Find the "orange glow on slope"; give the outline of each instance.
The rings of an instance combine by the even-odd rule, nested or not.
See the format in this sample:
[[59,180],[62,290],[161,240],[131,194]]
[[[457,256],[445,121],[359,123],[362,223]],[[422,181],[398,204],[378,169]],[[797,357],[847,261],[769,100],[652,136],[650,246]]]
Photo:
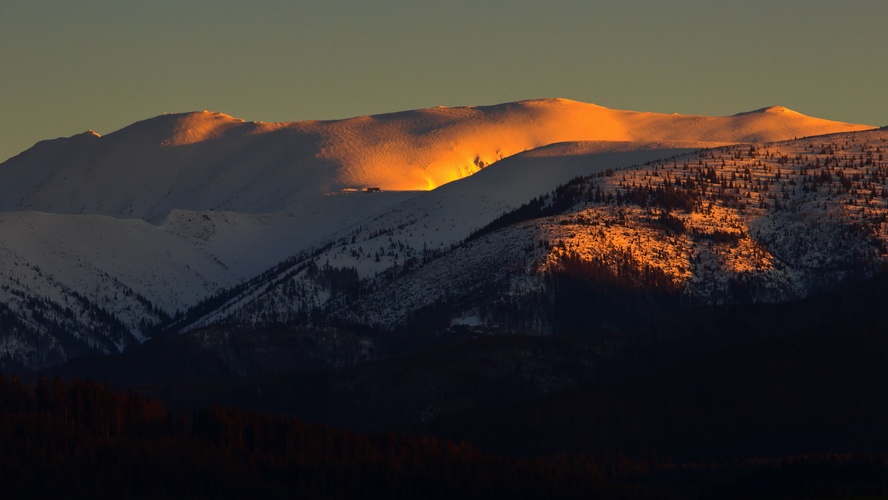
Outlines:
[[[875,248],[868,234],[883,242],[888,236],[888,200],[880,172],[884,167],[881,150],[886,140],[878,130],[857,135],[809,138],[773,144],[708,149],[587,179],[575,189],[581,192],[597,189],[595,201],[588,200],[569,213],[542,219],[535,240],[549,242],[540,252],[539,271],[556,271],[579,263],[594,264],[590,268],[629,281],[647,280],[674,285],[677,290],[713,301],[730,300],[732,287],[756,287],[757,298],[766,301],[802,293],[809,288],[809,272],[826,273],[860,260],[862,255],[886,259],[885,247]],[[678,185],[670,201],[645,194],[645,189],[663,189]],[[836,234],[846,234],[850,227],[857,243],[837,241]],[[770,108],[764,112],[786,114],[786,110]],[[628,202],[615,202],[615,194],[622,194]]]
[[614,110],[596,105],[562,99],[544,99],[479,107],[438,108],[353,118],[344,120],[283,123],[246,122],[221,113],[204,112],[188,113],[171,118],[171,130],[163,139],[163,146],[183,146],[230,136],[273,136],[261,154],[305,147],[305,153],[335,168],[327,192],[351,186],[379,187],[385,190],[429,190],[471,175],[503,158],[557,143],[599,141],[649,142],[677,141],[700,143],[700,147],[748,141],[776,141],[801,136],[873,128],[811,118],[779,106],[728,117],[689,116]]
[[730,117],[704,117],[614,110],[595,105],[561,99],[546,99],[484,107],[442,108],[359,118],[334,122],[315,122],[328,140],[319,157],[342,164],[342,181],[344,185],[378,185],[388,190],[418,190],[431,189],[480,171],[480,164],[488,165],[508,156],[556,143],[575,141],[629,141],[634,142],[667,141],[707,142],[711,145],[750,141],[777,141],[801,136],[873,128],[865,125],[852,125],[813,118],[789,111],[778,112],[773,108]]
[[163,142],[163,146],[182,146],[219,138],[229,129],[244,124],[244,120],[234,118],[222,113],[205,111],[201,112],[189,113],[176,118],[172,136]]

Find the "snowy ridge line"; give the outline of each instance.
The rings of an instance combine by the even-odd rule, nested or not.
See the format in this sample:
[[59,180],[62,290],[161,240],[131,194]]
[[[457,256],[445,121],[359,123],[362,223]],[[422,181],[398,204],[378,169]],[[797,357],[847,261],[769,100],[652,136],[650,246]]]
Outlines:
[[[569,141],[690,142],[728,143],[773,141],[826,133],[874,128],[819,119],[792,112],[770,112],[766,109],[735,116],[713,117],[631,112],[562,99],[546,99],[479,107],[437,108],[322,122],[267,123],[247,122],[221,113],[199,112],[165,115],[142,121],[101,137],[61,139],[37,145],[0,166],[0,210],[35,210],[56,213],[92,213],[158,222],[174,209],[228,211],[253,214],[280,212],[303,200],[350,187],[379,188],[386,190],[428,190],[476,173],[499,160],[548,145]],[[83,179],[73,188],[71,179]]]

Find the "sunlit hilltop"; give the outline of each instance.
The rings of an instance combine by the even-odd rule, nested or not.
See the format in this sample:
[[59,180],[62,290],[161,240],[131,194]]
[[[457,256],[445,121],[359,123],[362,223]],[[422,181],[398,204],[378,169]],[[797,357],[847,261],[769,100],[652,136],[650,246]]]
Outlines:
[[547,99],[480,107],[439,108],[318,124],[318,131],[328,138],[330,145],[322,150],[321,155],[343,165],[342,182],[360,185],[378,185],[387,189],[429,189],[472,174],[482,167],[517,153],[555,143],[571,141],[690,141],[715,143],[773,141],[802,136],[873,128],[865,125],[854,125],[813,118],[796,113],[776,114],[767,110],[729,117],[710,117],[675,115],[614,110],[596,105],[562,99]]
[[[378,187],[385,190],[428,190],[470,175],[503,158],[554,143],[573,141],[676,141],[715,144],[774,141],[834,132],[862,130],[873,127],[817,119],[777,107],[724,117],[692,116],[624,111],[563,99],[546,99],[479,107],[435,108],[340,120],[284,123],[247,122],[221,113],[203,112],[161,115],[100,137],[92,133],[42,143],[5,163],[0,174],[0,208],[70,213],[97,213],[159,220],[174,209],[209,209],[256,213],[281,211],[309,197],[350,188]],[[75,190],[70,186],[73,177],[84,181]]]

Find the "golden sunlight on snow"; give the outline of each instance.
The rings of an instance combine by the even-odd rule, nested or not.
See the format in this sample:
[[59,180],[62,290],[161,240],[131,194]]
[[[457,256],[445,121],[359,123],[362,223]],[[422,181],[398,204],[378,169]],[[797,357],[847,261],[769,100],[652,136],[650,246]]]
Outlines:
[[774,141],[834,132],[871,129],[866,125],[854,125],[813,118],[781,108],[770,108],[728,117],[689,116],[614,110],[595,105],[562,99],[546,99],[482,107],[443,108],[359,118],[334,122],[318,122],[319,131],[329,139],[320,156],[342,165],[341,178],[347,185],[380,186],[388,190],[430,189],[470,175],[505,157],[551,144],[572,141],[677,141],[705,143],[709,146],[739,142]]
[[618,262],[628,260],[639,266],[661,271],[678,287],[686,287],[694,277],[696,264],[709,265],[714,269],[721,268],[738,274],[765,271],[773,267],[774,257],[746,234],[744,224],[733,211],[714,205],[706,208],[705,212],[689,214],[669,214],[683,221],[686,230],[680,234],[664,232],[660,219],[662,212],[628,205],[617,207],[591,207],[568,215],[556,217],[541,230],[541,238],[550,242],[550,248],[540,271],[551,271],[558,267],[566,256],[575,256],[584,261],[600,260],[615,270]]
[[[570,189],[583,194],[582,200],[566,214],[549,217],[538,228],[543,253],[537,271],[556,271],[568,264],[587,263],[629,282],[655,279],[662,287],[697,292],[707,287],[702,296],[714,297],[712,288],[732,286],[727,280],[769,280],[789,291],[804,286],[804,269],[841,269],[849,262],[888,258],[888,249],[882,244],[857,244],[853,242],[888,240],[888,190],[885,186],[888,166],[884,159],[888,144],[879,132],[850,138],[816,137],[778,144],[742,145],[711,149],[624,170],[613,171],[589,179]],[[769,108],[768,112],[792,113]]]
[[874,127],[841,123],[809,117],[781,107],[773,107],[726,117],[710,117],[615,110],[596,105],[562,99],[544,99],[479,107],[437,108],[354,118],[345,120],[280,123],[245,122],[221,113],[202,112],[185,114],[176,122],[172,136],[163,143],[168,146],[180,146],[219,138],[227,134],[258,135],[287,130],[291,135],[281,134],[281,148],[296,135],[320,138],[320,150],[315,153],[317,158],[337,166],[334,190],[349,187],[380,187],[386,190],[428,190],[471,175],[503,158],[551,144],[573,141],[694,142],[709,146],[741,142],[775,141],[827,133],[868,129]]
[[181,146],[220,138],[226,130],[242,125],[244,121],[222,113],[204,111],[185,114],[175,122],[172,136],[163,142],[163,146]]

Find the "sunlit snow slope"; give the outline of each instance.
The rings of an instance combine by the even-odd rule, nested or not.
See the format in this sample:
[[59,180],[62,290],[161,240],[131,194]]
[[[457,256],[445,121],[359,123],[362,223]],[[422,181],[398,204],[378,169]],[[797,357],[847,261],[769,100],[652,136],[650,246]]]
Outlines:
[[[262,272],[277,263],[347,235],[370,239],[373,231],[399,225],[414,227],[412,244],[439,247],[458,241],[504,212],[588,170],[590,154],[597,169],[630,165],[687,149],[730,143],[771,141],[872,127],[821,120],[776,107],[725,117],[684,116],[623,111],[562,99],[548,99],[480,107],[438,108],[340,120],[285,123],[248,122],[219,113],[201,112],[157,116],[103,136],[92,132],[43,142],[0,165],[0,275],[4,281],[0,301],[13,312],[35,310],[34,297],[44,302],[38,315],[20,313],[16,341],[0,341],[0,356],[16,356],[32,331],[47,337],[56,324],[90,326],[82,345],[100,349],[112,323],[118,348],[141,336],[151,323]],[[381,259],[366,272],[384,271],[386,260]],[[485,168],[506,158],[494,170]],[[382,192],[360,192],[375,187]]]
[[103,137],[90,132],[69,138],[43,142],[0,166],[0,210],[33,210],[63,213],[91,213],[159,221],[173,209],[218,210],[252,213],[280,211],[310,197],[351,187],[379,187],[386,190],[427,190],[469,175],[502,158],[550,144],[569,141],[672,141],[757,142],[871,128],[811,118],[778,106],[728,117],[706,117],[620,111],[574,101],[551,99],[483,107],[439,108],[324,122],[271,123],[245,122],[220,113],[203,112],[165,115],[140,122]]

